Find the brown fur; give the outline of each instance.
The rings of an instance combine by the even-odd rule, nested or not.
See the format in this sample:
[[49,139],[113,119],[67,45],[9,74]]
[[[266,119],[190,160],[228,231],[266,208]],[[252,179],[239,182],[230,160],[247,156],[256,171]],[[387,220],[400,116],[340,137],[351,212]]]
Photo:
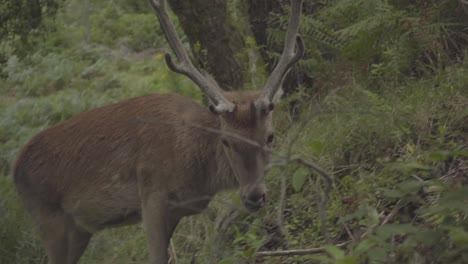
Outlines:
[[[235,133],[256,142],[261,146],[265,145],[265,139],[271,132],[271,113],[259,116],[252,105],[257,95],[251,92],[226,93],[226,97],[236,105],[235,111],[217,116],[190,99],[176,94],[151,95],[132,99],[84,112],[39,133],[23,149],[17,159],[14,169],[14,176],[17,189],[27,209],[37,224],[51,263],[76,263],[86,247],[93,233],[106,227],[137,223],[142,219],[148,236],[151,263],[167,263],[167,243],[181,217],[201,212],[217,192],[239,186],[242,198],[247,202],[252,195],[261,195],[265,192],[263,184],[264,168],[268,161],[268,153],[243,141],[208,131],[204,128]],[[227,142],[226,147],[221,144],[222,140]]]
[[174,63],[168,53],[165,57],[168,68],[191,78],[214,104],[209,111],[189,98],[173,94],[143,96],[82,113],[43,131],[33,138],[22,150],[14,167],[15,183],[20,196],[37,225],[51,264],[76,264],[84,251],[93,233],[107,227],[136,223],[142,220],[148,240],[150,263],[155,264],[167,264],[167,247],[173,232],[182,217],[201,212],[216,193],[222,190],[238,187],[245,206],[251,210],[257,210],[265,204],[264,172],[269,160],[269,151],[265,151],[270,143],[272,130],[271,119],[272,101],[290,67],[302,57],[305,51],[302,39],[297,35],[302,0],[291,0],[291,17],[286,36],[285,47],[280,59],[259,95],[253,92],[236,92],[224,93],[214,79],[196,69],[191,62],[167,13],[165,1],[150,0],[150,3],[157,14],[168,41],[179,61],[179,65]]

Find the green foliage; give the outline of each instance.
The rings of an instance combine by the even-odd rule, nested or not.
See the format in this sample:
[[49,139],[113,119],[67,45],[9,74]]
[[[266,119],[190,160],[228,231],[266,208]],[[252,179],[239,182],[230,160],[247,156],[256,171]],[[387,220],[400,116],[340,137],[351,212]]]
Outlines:
[[[166,46],[162,33],[157,25],[156,19],[153,13],[132,14],[126,13],[118,9],[114,5],[109,5],[90,17],[92,30],[91,33],[91,41],[109,46],[118,45],[123,45],[135,51],[142,51],[151,48],[158,48]],[[119,17],[118,21],[114,17]]]
[[54,16],[61,2],[60,0],[48,0],[42,1],[36,0],[26,1],[21,0],[17,1],[11,0],[5,0],[0,3],[0,23],[3,27],[0,27],[0,40],[9,39],[17,37],[21,38],[23,42],[27,42],[30,33],[35,30],[39,30],[43,23],[44,23],[43,18],[49,16]]
[[[467,189],[465,187],[460,189],[452,190],[449,192],[440,192],[440,198],[436,201],[426,202],[420,207],[424,208],[416,211],[418,220],[417,222],[426,222],[426,225],[411,224],[384,224],[376,227],[364,240],[360,241],[352,251],[348,253],[348,257],[353,257],[362,261],[366,260],[377,263],[392,263],[399,262],[412,263],[416,261],[439,263],[465,263],[468,259],[467,250],[466,229],[468,222],[464,219],[467,213],[466,208],[466,204],[468,201],[466,193]],[[429,223],[434,226],[431,228],[427,226]],[[436,220],[444,219],[437,222],[434,221],[434,216]],[[408,184],[403,183],[402,188]]]
[[[380,91],[372,91],[370,87],[353,84],[338,90],[312,107],[305,106],[297,127],[307,122],[293,152],[317,161],[321,166],[335,172],[335,189],[330,196],[328,215],[332,226],[329,230],[332,236],[351,236],[355,241],[342,256],[334,251],[327,256],[304,258],[319,260],[325,263],[361,263],[367,261],[374,263],[425,263],[430,260],[436,263],[464,263],[466,257],[461,253],[466,251],[463,235],[467,228],[466,215],[466,187],[460,188],[461,181],[466,185],[467,146],[465,134],[468,102],[466,87],[468,69],[465,62],[440,72],[435,77],[410,81],[398,86],[389,83]],[[316,192],[312,182],[298,183],[297,175],[291,174],[291,189],[288,196],[288,209],[294,213],[284,222],[290,235],[287,239],[292,247],[311,247],[322,239],[318,226],[310,223],[310,219],[318,220]],[[286,135],[280,136],[288,146],[288,137],[294,137],[296,131],[288,129]],[[454,244],[455,230],[459,230],[458,244]],[[303,187],[298,196],[294,194],[299,186]],[[309,211],[311,201],[315,206]],[[397,205],[400,210],[392,212]],[[341,228],[344,224],[349,232]]]
[[[338,0],[314,5],[314,12],[312,16],[303,16],[300,30],[307,45],[306,58],[300,62],[295,74],[305,74],[310,77],[326,78],[326,72],[330,71],[330,60],[345,59],[355,68],[354,75],[376,85],[392,82],[399,83],[409,76],[416,76],[431,75],[451,63],[464,57],[464,51],[468,43],[468,31],[465,25],[468,23],[468,16],[462,7],[454,0],[435,1],[420,1],[411,4],[399,1],[349,0]],[[275,47],[281,47],[288,18],[287,16],[272,17],[271,27],[269,31],[269,42],[273,43]],[[270,56],[277,57],[276,53]],[[336,80],[335,75],[330,76]]]
[[[111,7],[103,9],[101,16],[93,16],[99,21],[108,25],[118,24],[120,31],[96,24],[91,25],[93,30],[99,28],[103,40],[108,32],[117,31],[110,37],[116,40],[121,39],[127,33],[126,37],[131,49],[115,49],[95,43],[83,43],[81,20],[75,20],[72,7],[78,3],[72,1],[57,14],[57,24],[53,26],[55,32],[49,32],[47,39],[43,41],[42,35],[30,41],[38,43],[37,49],[30,50],[28,57],[17,56],[12,42],[8,40],[1,42],[0,49],[9,56],[1,70],[2,80],[0,84],[2,114],[0,118],[0,174],[8,174],[12,163],[21,146],[37,132],[51,125],[68,118],[79,112],[123,99],[152,93],[173,91],[200,99],[200,94],[190,81],[169,71],[166,66],[162,55],[149,48],[155,45],[154,41],[160,39],[156,35],[157,24],[153,14],[125,14],[121,20],[106,13]],[[133,50],[146,49],[140,53]],[[144,31],[152,33],[147,35]]]
[[[253,263],[254,252],[261,250],[276,250],[287,244],[290,249],[325,246],[327,255],[264,258],[263,263],[463,263],[468,262],[467,182],[468,78],[466,23],[468,18],[459,1],[411,1],[334,0],[305,4],[305,10],[314,10],[314,14],[303,16],[301,31],[307,47],[306,57],[290,74],[304,74],[315,79],[314,87],[305,87],[275,107],[276,138],[274,159],[289,152],[315,162],[334,176],[335,182],[328,201],[326,222],[322,221],[319,209],[321,193],[319,174],[301,165],[292,164],[285,168],[286,198],[282,224],[285,232],[278,235],[277,219],[282,177],[281,171],[273,168],[268,179],[270,198],[267,208],[252,216],[243,212],[238,195],[221,194],[203,214],[182,220],[172,240],[178,263],[191,263],[193,255],[198,263]],[[33,136],[47,127],[88,109],[145,94],[175,92],[201,100],[201,95],[191,81],[168,70],[161,52],[166,45],[153,14],[140,1],[118,0],[111,4],[92,0],[84,1],[69,0],[56,12],[55,20],[43,19],[44,34],[29,35],[30,47],[17,46],[19,38],[1,39],[0,53],[4,55],[0,76],[0,175],[9,175],[12,163],[21,147]],[[0,177],[0,263],[43,263],[45,255],[29,217],[17,200],[11,176]],[[147,263],[146,239],[140,226],[105,230],[95,236],[82,259],[82,263]],[[255,60],[259,50],[253,38],[246,37],[247,47],[240,56],[250,56],[251,77],[248,87],[262,83],[264,68]],[[287,18],[283,15],[272,16],[269,41],[281,50]],[[352,240],[345,248],[326,245],[325,228],[334,243]],[[229,12],[246,9],[232,8]],[[297,109],[289,109],[294,102]]]
[[309,174],[309,170],[306,169],[301,167],[294,172],[292,179],[292,185],[295,191],[298,192],[301,190],[305,183]]
[[32,226],[30,218],[22,208],[22,206],[17,199],[17,196],[13,187],[12,179],[2,176],[0,179],[0,192],[1,196],[0,203],[0,239],[1,243],[0,252],[0,263],[40,263],[44,257],[45,254]]

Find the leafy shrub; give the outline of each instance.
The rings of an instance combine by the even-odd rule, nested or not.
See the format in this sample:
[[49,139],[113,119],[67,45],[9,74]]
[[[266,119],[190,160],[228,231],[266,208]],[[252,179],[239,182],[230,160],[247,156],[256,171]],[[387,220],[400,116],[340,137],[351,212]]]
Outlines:
[[94,42],[111,46],[118,44],[122,44],[134,51],[141,51],[150,48],[166,46],[163,33],[160,30],[155,15],[151,13],[133,14],[124,13],[113,6],[107,6],[91,17],[91,22],[93,26],[91,35]]
[[[228,263],[253,262],[253,254],[259,250],[274,250],[287,245],[291,248],[319,247],[327,243],[324,229],[335,243],[352,240],[345,249],[327,246],[328,255],[263,259],[263,263],[410,263],[465,263],[467,257],[466,186],[468,113],[466,109],[468,102],[468,65],[466,61],[466,16],[458,1],[402,1],[339,0],[313,4],[314,16],[303,16],[301,32],[307,44],[306,59],[291,73],[316,78],[315,87],[307,87],[282,101],[275,109],[277,133],[274,159],[289,152],[314,161],[334,175],[335,181],[327,206],[328,221],[322,221],[319,206],[323,191],[314,171],[290,163],[284,174],[273,168],[267,180],[271,195],[269,206],[254,216],[245,214],[236,195],[223,194],[213,201],[204,214],[184,219],[174,235],[172,251],[176,251],[179,263],[190,263],[193,257],[200,263]],[[55,21],[45,21],[50,31],[48,37],[32,36],[31,41],[37,45],[23,56],[14,56],[11,42],[1,47],[7,55],[0,85],[0,175],[10,175],[10,167],[20,148],[33,136],[47,127],[88,109],[133,97],[152,93],[175,92],[201,100],[201,94],[191,81],[168,70],[161,53],[151,48],[165,46],[155,16],[132,0],[118,0],[110,4],[91,1],[84,7],[80,1],[70,0],[58,13]],[[28,216],[17,201],[11,177],[0,177],[0,263],[42,263],[45,255]],[[140,226],[107,230],[96,235],[82,259],[82,263],[144,263],[147,259],[146,240]],[[282,46],[287,16],[273,16],[269,37],[271,42]],[[282,224],[285,232],[279,235],[276,220],[283,179],[286,186]],[[259,52],[253,40],[249,39],[247,52]],[[294,111],[288,108],[294,100],[300,102]],[[229,211],[226,221],[218,211]],[[221,224],[229,227],[221,233],[217,229]],[[310,95],[311,88],[321,93]],[[252,82],[262,82],[260,77]]]
[[56,91],[64,89],[68,85],[68,81],[74,77],[81,66],[81,65],[68,56],[65,56],[61,54],[51,53],[44,56],[38,53],[37,53],[20,62],[16,56],[10,57],[4,70],[8,76],[7,80],[14,86],[14,92],[21,96],[37,96],[52,93]]
[[32,226],[30,218],[23,209],[17,198],[11,178],[2,176],[0,179],[0,193],[1,197],[0,202],[0,237],[2,246],[0,248],[0,263],[41,263],[45,257],[45,253],[43,250],[38,238],[35,234],[36,230]]

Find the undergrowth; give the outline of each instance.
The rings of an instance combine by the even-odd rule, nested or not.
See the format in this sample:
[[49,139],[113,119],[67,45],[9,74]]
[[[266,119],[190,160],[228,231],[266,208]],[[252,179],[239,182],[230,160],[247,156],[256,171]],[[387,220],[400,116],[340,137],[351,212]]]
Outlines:
[[[292,163],[285,168],[273,168],[268,177],[269,205],[254,215],[246,213],[235,193],[221,193],[203,214],[183,219],[176,230],[170,248],[173,263],[352,263],[468,263],[468,189],[468,64],[466,60],[466,27],[461,26],[468,19],[462,8],[456,9],[458,1],[429,1],[410,5],[403,1],[338,0],[317,6],[316,15],[304,17],[302,31],[307,44],[307,55],[296,70],[304,70],[317,81],[313,87],[303,87],[275,108],[276,137],[274,158],[286,155],[290,149],[293,154],[317,163],[334,177],[333,189],[327,196],[326,221],[322,218],[318,201],[324,197],[323,182],[314,170]],[[152,14],[141,12],[129,13],[128,9],[103,4],[100,9],[85,16],[87,8],[72,0],[59,11],[48,35],[30,40],[38,45],[25,56],[14,53],[16,40],[1,42],[0,52],[8,55],[0,77],[0,263],[46,263],[45,254],[31,221],[17,199],[10,173],[12,163],[21,147],[38,132],[77,113],[99,106],[146,94],[173,92],[186,95],[201,101],[200,93],[190,81],[169,71],[161,54],[167,48]],[[139,225],[103,231],[95,235],[80,263],[146,263],[148,254],[143,230]],[[326,245],[326,254],[254,259],[256,251],[321,247]],[[273,17],[269,40],[282,42],[281,28],[287,20],[284,16]],[[281,222],[277,221],[283,177],[286,177],[286,194]],[[331,245],[350,241],[345,248]]]

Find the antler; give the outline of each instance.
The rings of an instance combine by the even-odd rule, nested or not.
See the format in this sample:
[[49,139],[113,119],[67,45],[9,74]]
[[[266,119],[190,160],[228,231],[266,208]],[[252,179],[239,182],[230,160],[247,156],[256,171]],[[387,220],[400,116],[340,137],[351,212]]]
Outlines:
[[285,76],[289,70],[304,54],[305,49],[303,41],[301,37],[298,33],[299,24],[302,6],[302,0],[291,0],[291,8],[292,10],[286,35],[285,44],[282,54],[277,64],[272,72],[258,98],[255,103],[256,108],[265,110],[273,108],[271,103],[276,93],[280,87]]
[[209,76],[204,76],[192,63],[186,50],[185,50],[172,22],[171,21],[167,12],[165,0],[149,0],[158,17],[161,24],[166,34],[167,39],[176,56],[181,63],[177,65],[173,62],[170,54],[166,53],[165,58],[167,64],[170,69],[175,72],[186,75],[188,77],[198,86],[214,105],[214,109],[217,113],[226,112],[233,112],[235,105],[225,98],[221,89],[214,79]]

